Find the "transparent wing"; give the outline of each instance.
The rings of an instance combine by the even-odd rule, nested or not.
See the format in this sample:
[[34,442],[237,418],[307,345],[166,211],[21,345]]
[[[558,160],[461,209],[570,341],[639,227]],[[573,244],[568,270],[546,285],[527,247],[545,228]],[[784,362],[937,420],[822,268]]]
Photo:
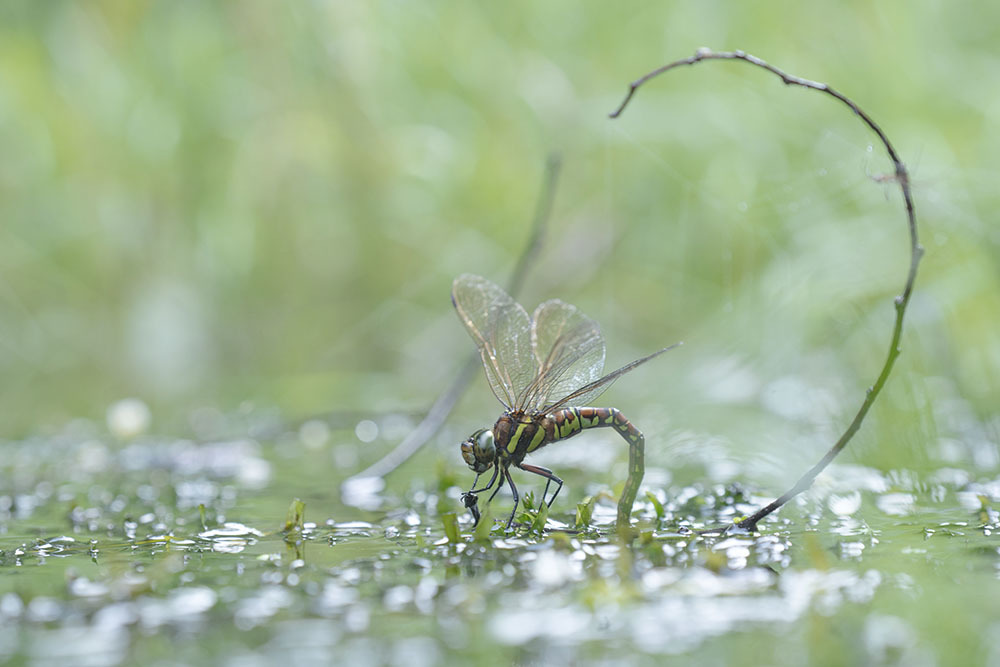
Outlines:
[[488,381],[494,394],[508,409],[513,408],[517,397],[526,391],[538,373],[537,364],[531,345],[531,322],[525,310],[518,304],[500,287],[481,277],[464,273],[453,282],[452,300],[459,317],[479,349]]
[[517,395],[516,407],[530,411],[543,409],[549,404],[598,379],[603,371],[605,355],[605,343],[598,324],[575,307],[558,300],[550,300],[539,305],[532,316],[531,333],[532,348],[538,365],[537,375],[522,394]]
[[637,360],[636,360],[618,369],[583,386],[555,402],[543,407],[545,411],[553,410],[565,407],[571,404],[580,405],[586,405],[608,389],[618,378],[650,360],[682,344],[676,343]]

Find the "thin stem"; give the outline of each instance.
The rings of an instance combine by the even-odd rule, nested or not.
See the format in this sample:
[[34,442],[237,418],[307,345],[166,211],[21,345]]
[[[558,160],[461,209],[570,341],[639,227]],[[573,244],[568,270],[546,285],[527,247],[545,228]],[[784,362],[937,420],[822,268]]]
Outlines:
[[[427,443],[440,428],[471,382],[482,362],[479,353],[475,351],[465,362],[451,383],[433,404],[419,424],[390,452],[364,470],[345,480],[341,488],[341,495],[345,504],[356,506],[365,504],[384,487],[383,478],[400,467]],[[527,273],[536,260],[544,241],[556,191],[561,162],[557,155],[551,155],[548,160],[541,192],[532,221],[531,234],[514,270],[508,288],[508,293],[515,296],[520,291]]]
[[[561,157],[557,154],[551,154],[547,160],[545,177],[534,215],[532,226],[532,232],[507,285],[507,293],[516,299],[522,288],[529,270],[534,264],[543,245],[555,198],[559,174],[561,169]],[[477,360],[479,355],[475,353]]]
[[797,481],[794,486],[771,503],[735,524],[741,529],[756,530],[759,521],[777,510],[801,492],[809,488],[814,480],[847,445],[861,426],[869,410],[886,383],[900,351],[899,347],[905,313],[911,296],[923,250],[919,243],[915,213],[908,173],[891,142],[878,124],[851,99],[825,84],[791,75],[754,56],[741,51],[727,52],[714,52],[708,49],[699,49],[693,56],[670,63],[650,72],[632,83],[623,102],[610,116],[615,119],[623,112],[639,88],[648,81],[672,69],[709,60],[739,60],[772,73],[780,78],[783,83],[815,90],[831,96],[845,105],[878,137],[895,169],[895,181],[899,186],[903,197],[910,244],[910,260],[908,272],[901,294],[895,298],[895,319],[887,356],[875,382],[868,389],[859,410],[843,434],[818,462]]

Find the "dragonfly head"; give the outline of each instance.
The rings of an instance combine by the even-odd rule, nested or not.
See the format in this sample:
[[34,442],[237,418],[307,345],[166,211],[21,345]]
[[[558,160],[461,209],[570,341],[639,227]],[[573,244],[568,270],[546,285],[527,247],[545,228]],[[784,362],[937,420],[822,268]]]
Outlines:
[[478,473],[483,473],[492,466],[496,457],[496,448],[493,433],[488,429],[480,429],[475,432],[461,444],[462,457],[472,470]]

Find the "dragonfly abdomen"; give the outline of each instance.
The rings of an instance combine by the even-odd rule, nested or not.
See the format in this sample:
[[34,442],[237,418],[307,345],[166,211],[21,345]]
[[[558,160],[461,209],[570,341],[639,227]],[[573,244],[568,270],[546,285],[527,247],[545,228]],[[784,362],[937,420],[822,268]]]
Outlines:
[[629,476],[619,502],[619,520],[626,520],[632,507],[644,474],[644,436],[618,409],[598,407],[569,407],[557,411],[547,417],[554,425],[556,433],[553,440],[570,437],[588,428],[611,427],[621,435],[629,444]]
[[563,439],[576,434],[585,429],[600,427],[612,427],[631,444],[638,444],[643,442],[644,438],[642,433],[616,408],[595,407],[570,407],[558,411],[550,416],[555,425],[555,439]]

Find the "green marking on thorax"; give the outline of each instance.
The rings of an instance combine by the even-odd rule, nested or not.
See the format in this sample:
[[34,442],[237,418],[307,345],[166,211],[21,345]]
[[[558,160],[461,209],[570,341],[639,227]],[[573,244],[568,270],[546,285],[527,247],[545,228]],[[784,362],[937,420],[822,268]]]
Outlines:
[[[533,451],[541,445],[545,437],[544,429],[538,427],[533,423],[524,423],[518,422],[507,446],[507,452],[513,456],[522,440],[526,438],[525,454]],[[529,439],[526,431],[529,427],[536,428]]]

